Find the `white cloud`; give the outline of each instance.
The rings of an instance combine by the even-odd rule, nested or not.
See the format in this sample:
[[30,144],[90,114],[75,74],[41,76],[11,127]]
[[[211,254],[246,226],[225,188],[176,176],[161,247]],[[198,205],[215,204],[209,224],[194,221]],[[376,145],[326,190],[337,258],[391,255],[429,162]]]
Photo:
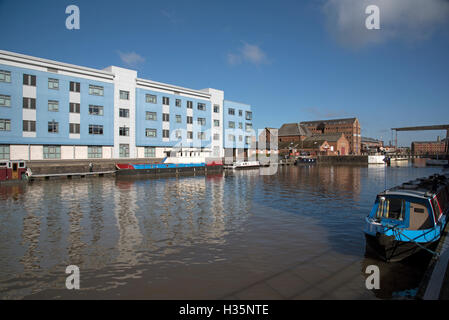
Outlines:
[[[326,0],[323,9],[327,19],[327,24],[330,31],[334,34],[338,41],[344,45],[352,47],[360,47],[380,43],[394,39],[399,39],[408,42],[418,41],[427,38],[439,27],[447,23],[449,19],[449,0]],[[367,5],[375,5],[379,7],[380,11],[380,30],[368,30],[365,26],[365,20],[368,16],[365,12]]]
[[229,53],[227,56],[227,60],[229,64],[234,65],[239,64],[244,62],[248,62],[257,65],[270,63],[264,51],[260,47],[256,45],[252,45],[242,41],[243,47],[239,48],[237,53]]
[[134,52],[130,52],[124,53],[120,51],[118,51],[120,58],[125,65],[130,66],[135,66],[141,63],[145,62],[145,58],[144,58],[140,55]]

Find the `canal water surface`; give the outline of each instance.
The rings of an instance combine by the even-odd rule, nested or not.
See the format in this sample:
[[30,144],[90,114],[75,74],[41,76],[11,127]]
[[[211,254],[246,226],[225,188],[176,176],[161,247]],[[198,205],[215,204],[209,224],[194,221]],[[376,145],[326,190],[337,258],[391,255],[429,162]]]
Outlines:
[[[89,299],[107,298],[118,299],[388,299],[404,297],[418,286],[429,257],[425,255],[400,263],[388,264],[379,261],[366,250],[363,232],[364,218],[370,210],[376,194],[384,189],[414,178],[432,174],[442,169],[408,166],[402,167],[334,166],[280,166],[276,174],[268,176],[260,175],[258,169],[229,172],[211,176],[153,179],[134,179],[104,178],[40,181],[17,185],[0,185],[0,299],[40,298]],[[380,290],[367,290],[365,284],[367,265],[377,265],[380,269]],[[66,268],[74,264],[80,269],[80,290],[66,290]]]

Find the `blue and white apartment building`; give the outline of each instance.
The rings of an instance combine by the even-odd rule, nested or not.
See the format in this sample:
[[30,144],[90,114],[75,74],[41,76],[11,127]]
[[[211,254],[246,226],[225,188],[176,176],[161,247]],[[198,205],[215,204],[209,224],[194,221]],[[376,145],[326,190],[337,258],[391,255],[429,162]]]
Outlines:
[[216,89],[195,90],[164,83],[138,78],[137,71],[113,66],[100,70],[78,66],[0,50],[0,159],[20,160],[73,159],[85,159],[98,158],[107,159],[130,158],[162,158],[175,151],[212,157],[235,156],[247,156],[256,136],[253,126],[253,115],[250,105],[224,100],[224,92]]

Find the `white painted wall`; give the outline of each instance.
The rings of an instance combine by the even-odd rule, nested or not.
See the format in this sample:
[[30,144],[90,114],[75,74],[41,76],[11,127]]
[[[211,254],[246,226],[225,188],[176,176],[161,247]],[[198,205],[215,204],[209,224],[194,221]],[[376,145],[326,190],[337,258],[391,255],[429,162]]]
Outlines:
[[41,145],[31,145],[30,149],[31,159],[29,160],[43,160],[43,146]]
[[27,145],[10,145],[10,159],[13,160],[29,160],[29,146]]
[[[115,75],[114,80],[114,143],[113,158],[119,158],[120,153],[119,144],[129,144],[129,154],[130,158],[135,158],[137,153],[136,151],[135,136],[135,125],[136,121],[135,119],[136,87],[137,71],[128,69],[120,68],[115,66],[111,66],[103,70],[113,73]],[[119,118],[119,108],[124,108],[129,109],[129,118]],[[119,135],[119,127],[122,127],[125,126],[129,128],[129,137],[124,137]],[[129,92],[129,100],[124,100],[120,99],[120,92],[121,90]]]
[[[211,154],[214,156],[223,157],[224,155],[223,143],[224,139],[223,134],[223,111],[224,91],[219,90],[210,88],[201,90],[201,91],[209,93],[211,96],[210,100],[211,104],[210,113],[211,111],[211,119],[212,119],[210,136],[211,140],[211,150],[219,148],[219,154],[217,155]],[[215,114],[214,109],[214,105],[218,105],[220,108],[220,112]],[[219,120],[220,127],[214,127],[214,120]],[[215,133],[220,135],[220,140],[214,140],[213,137]]]

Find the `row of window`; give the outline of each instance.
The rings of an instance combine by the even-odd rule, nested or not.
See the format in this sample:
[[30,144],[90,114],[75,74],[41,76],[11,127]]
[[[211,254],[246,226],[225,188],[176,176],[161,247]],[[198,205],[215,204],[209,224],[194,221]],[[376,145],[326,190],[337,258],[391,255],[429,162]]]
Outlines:
[[[158,103],[157,96],[152,94],[146,94],[145,97],[145,101],[148,103],[156,104]],[[201,102],[197,103],[197,109],[203,111],[207,110],[206,109],[206,104],[204,103],[199,103]],[[168,97],[163,96],[162,99],[162,104],[165,105],[169,105],[170,103],[170,98]],[[181,99],[175,99],[175,106],[178,107],[182,107],[182,103]],[[193,109],[193,102],[191,101],[186,101],[186,108],[191,109]],[[219,105],[214,105],[214,112],[218,113],[219,111]]]
[[[43,159],[61,159],[61,146],[47,146],[43,146]],[[88,158],[103,158],[103,146],[88,146]],[[10,145],[0,145],[0,159],[10,159]],[[156,147],[145,147],[144,157],[149,158],[156,157]],[[119,148],[120,150],[120,157],[129,157],[129,144],[120,144]]]
[[[23,120],[23,132],[36,132],[36,121],[28,120]],[[89,134],[96,135],[103,135],[104,132],[103,125],[94,125],[90,124],[88,130]],[[0,119],[0,131],[11,131],[11,121],[8,119]],[[48,124],[48,133],[59,133],[59,123],[51,120]],[[80,134],[80,124],[76,123],[69,123],[69,134]],[[157,137],[157,129],[146,128],[145,136],[153,138]],[[129,127],[123,126],[125,127],[119,127],[119,136],[129,136]],[[170,138],[170,131],[163,129],[162,134],[163,138]],[[198,139],[203,140],[205,139],[205,132],[198,132]],[[193,131],[187,131],[187,139],[193,139]],[[181,131],[176,129],[176,138],[181,138]],[[216,139],[214,135],[214,140],[219,140],[219,135]]]
[[[157,129],[150,128],[146,128],[145,131],[145,136],[151,138],[156,138],[157,136]],[[170,130],[168,130],[164,129],[163,131],[162,129],[162,137],[165,138],[170,138]],[[205,132],[199,132],[198,131],[197,136],[199,140],[205,140],[206,136]],[[182,131],[180,130],[175,130],[175,138],[180,139],[182,139]],[[187,131],[187,139],[193,139],[193,131]],[[217,139],[214,140],[219,140],[219,134]]]
[[[248,120],[252,120],[252,113],[253,112],[247,111],[245,113],[245,119]],[[235,109],[231,108],[228,109],[228,114],[231,115],[235,115]],[[238,110],[239,112],[239,116],[243,116],[243,110]]]
[[[251,131],[252,129],[252,124],[250,123],[245,123],[245,130],[247,131]],[[235,128],[235,122],[233,121],[229,121],[228,124],[228,128],[233,128],[231,129]],[[239,122],[239,129],[243,129],[243,123],[241,122]]]
[[[28,109],[36,109],[36,98],[23,98],[23,108]],[[93,105],[89,105],[89,115],[98,115],[102,116],[104,108],[103,106]],[[48,100],[48,110],[55,112],[59,111],[59,101],[53,100]],[[0,106],[10,107],[10,96],[0,95]],[[80,113],[80,103],[69,103],[69,113]],[[129,118],[129,109],[119,108],[119,116],[122,117]],[[157,120],[157,113],[148,111],[146,114],[146,120]],[[206,124],[206,118],[198,118],[198,124],[202,125]],[[176,115],[176,123],[182,123],[182,119],[181,115]],[[163,121],[169,121],[169,114],[163,113]],[[187,115],[187,123],[193,123],[193,117]],[[214,120],[214,126],[219,127],[219,120]]]
[[[232,142],[235,142],[236,141],[236,137],[237,136],[229,134],[231,135],[228,135],[228,140]],[[245,136],[245,144],[251,144],[251,138],[253,137],[247,136]],[[243,136],[239,135],[239,141],[242,142],[243,140]]]

